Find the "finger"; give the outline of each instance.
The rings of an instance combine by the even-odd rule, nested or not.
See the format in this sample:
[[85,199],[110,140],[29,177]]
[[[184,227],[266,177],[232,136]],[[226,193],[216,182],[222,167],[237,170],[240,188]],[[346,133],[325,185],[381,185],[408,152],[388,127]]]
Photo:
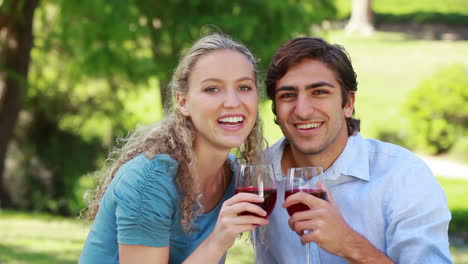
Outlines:
[[254,230],[257,227],[254,225],[250,224],[247,224],[243,225],[232,225],[226,228],[223,228],[221,232],[223,237],[227,235],[227,236],[231,236],[233,238],[237,237],[240,234],[244,232],[246,232]]
[[304,192],[298,192],[288,197],[283,204],[283,207],[286,208],[290,206],[298,203],[302,203],[311,208],[317,207],[324,203],[325,201],[312,195],[308,194]]
[[308,232],[304,232],[301,236],[301,244],[305,245],[306,244],[312,242],[318,243],[320,241],[320,237],[321,231],[317,230],[309,230]]
[[299,221],[295,222],[293,227],[295,232],[300,234],[307,233],[303,231],[317,230],[317,226],[316,221],[312,220],[307,220],[305,221]]
[[294,222],[311,220],[314,219],[318,221],[322,221],[327,218],[327,216],[330,212],[329,210],[330,206],[326,207],[324,207],[316,208],[304,211],[297,212],[293,214],[290,218],[290,221]]
[[247,224],[243,225],[238,225],[236,226],[236,230],[238,230],[238,234],[240,234],[244,232],[251,231],[255,230],[258,226],[251,224]]
[[230,206],[237,203],[242,202],[254,202],[252,203],[258,202],[256,203],[263,202],[264,200],[264,198],[258,195],[250,193],[238,193],[229,199],[224,202],[223,205]]
[[267,215],[267,212],[257,205],[249,202],[239,202],[229,207],[230,212],[236,215],[237,215],[243,212],[249,212],[263,217]]
[[257,226],[261,225],[265,225],[269,223],[269,221],[265,218],[257,216],[251,215],[241,215],[239,216],[233,217],[227,221],[226,222],[232,225],[249,225],[247,224],[253,225],[257,225]]
[[295,223],[298,223],[295,221],[291,221],[291,218],[288,222],[288,224],[291,230],[295,232],[300,236],[302,236],[303,232],[304,231],[296,231],[295,228]]

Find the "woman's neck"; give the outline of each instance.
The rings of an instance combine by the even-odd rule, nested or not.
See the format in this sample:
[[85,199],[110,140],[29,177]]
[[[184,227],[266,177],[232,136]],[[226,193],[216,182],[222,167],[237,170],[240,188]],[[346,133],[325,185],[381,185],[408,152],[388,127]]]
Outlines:
[[199,180],[200,188],[201,193],[210,192],[217,189],[218,191],[221,184],[222,185],[225,180],[225,164],[227,157],[229,154],[229,150],[221,150],[195,144],[194,146],[194,150],[196,158],[195,167],[196,173]]
[[205,214],[215,208],[224,195],[228,186],[231,181],[230,177],[232,174],[229,166],[225,166],[227,157],[229,153],[229,150],[222,151],[206,147],[200,147],[195,144],[194,147],[194,153],[196,157],[195,168],[195,177],[198,177],[199,190],[202,195],[200,202],[202,204]]

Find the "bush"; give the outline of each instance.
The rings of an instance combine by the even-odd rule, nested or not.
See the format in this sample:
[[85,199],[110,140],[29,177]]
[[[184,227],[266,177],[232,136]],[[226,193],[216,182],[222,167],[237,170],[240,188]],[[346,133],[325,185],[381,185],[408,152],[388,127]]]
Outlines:
[[419,86],[409,94],[409,96],[403,107],[403,111],[409,120],[409,132],[411,144],[424,151],[434,154],[446,153],[455,143],[468,129],[468,67],[466,66],[457,64],[438,71],[431,77],[421,82]]

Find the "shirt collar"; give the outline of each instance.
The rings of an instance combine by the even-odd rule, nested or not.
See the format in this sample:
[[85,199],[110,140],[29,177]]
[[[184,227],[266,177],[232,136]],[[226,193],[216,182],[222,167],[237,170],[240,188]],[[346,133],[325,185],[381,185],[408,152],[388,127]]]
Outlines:
[[327,181],[335,181],[342,176],[349,176],[361,179],[366,181],[370,181],[369,164],[369,152],[364,139],[359,132],[354,135],[349,137],[346,145],[344,149],[332,165],[325,172],[327,177]]

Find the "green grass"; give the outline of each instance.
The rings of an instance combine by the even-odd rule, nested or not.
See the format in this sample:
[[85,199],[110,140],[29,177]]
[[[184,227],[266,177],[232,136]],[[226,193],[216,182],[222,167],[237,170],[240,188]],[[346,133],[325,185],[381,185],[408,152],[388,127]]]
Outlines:
[[38,215],[34,214],[10,212],[0,211],[0,263],[22,264],[31,263],[41,264],[60,263],[76,263],[80,251],[89,228],[89,226],[80,221],[59,217],[55,217],[42,214]]
[[[89,229],[89,224],[79,220],[52,216],[45,214],[36,214],[6,211],[0,211],[0,263],[5,264],[67,264],[76,263]],[[468,192],[464,192],[468,186],[468,180],[437,178],[447,194],[448,203],[453,215],[450,230],[452,235],[460,231],[468,232]],[[246,264],[253,263],[253,251],[245,233],[229,251],[227,257],[226,264]],[[451,251],[454,262],[458,264],[468,263],[468,246],[455,241],[453,236]],[[456,212],[466,212],[460,214]]]
[[[76,263],[89,230],[90,224],[81,220],[60,217],[43,214],[37,214],[0,210],[0,264],[69,264]],[[248,235],[244,234],[241,238],[237,239],[234,246],[228,252],[227,264],[242,264],[253,263],[253,250],[248,239]]]
[[456,233],[454,232],[468,234],[468,192],[465,191],[468,189],[468,180],[464,179],[456,179],[438,178],[439,182],[445,191],[450,209],[452,213],[452,218],[449,229],[449,232]]

